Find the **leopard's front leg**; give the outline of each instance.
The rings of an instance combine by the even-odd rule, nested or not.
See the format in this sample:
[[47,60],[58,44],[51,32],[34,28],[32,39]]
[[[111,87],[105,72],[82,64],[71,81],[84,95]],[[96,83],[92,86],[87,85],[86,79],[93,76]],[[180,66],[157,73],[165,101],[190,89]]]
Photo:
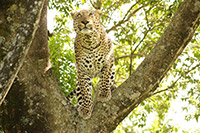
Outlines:
[[97,96],[97,100],[99,101],[106,102],[110,100],[111,98],[111,87],[113,86],[115,74],[114,67],[114,58],[113,61],[103,67],[101,77],[99,84],[99,87]]
[[93,108],[92,95],[92,91],[91,78],[85,75],[79,75],[78,77],[78,81],[76,86],[76,90],[78,101],[78,111],[80,116],[84,118],[82,119],[87,119],[91,117],[92,112]]

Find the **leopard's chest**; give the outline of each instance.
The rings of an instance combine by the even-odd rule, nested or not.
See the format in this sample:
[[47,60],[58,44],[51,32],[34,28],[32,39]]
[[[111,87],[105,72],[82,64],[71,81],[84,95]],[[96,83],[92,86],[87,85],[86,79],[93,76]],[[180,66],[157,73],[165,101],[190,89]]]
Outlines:
[[101,71],[104,65],[105,59],[104,55],[102,53],[96,52],[91,52],[89,53],[85,53],[83,56],[79,65],[81,66],[81,68],[84,72],[92,77],[96,77]]

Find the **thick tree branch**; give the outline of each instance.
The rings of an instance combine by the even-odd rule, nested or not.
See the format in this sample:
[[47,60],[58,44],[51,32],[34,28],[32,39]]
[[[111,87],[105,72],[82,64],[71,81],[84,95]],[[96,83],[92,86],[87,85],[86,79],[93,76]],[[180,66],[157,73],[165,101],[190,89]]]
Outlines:
[[27,58],[19,72],[18,77],[10,92],[11,92],[8,96],[8,104],[4,108],[2,120],[4,127],[7,131],[30,132],[34,130],[36,132],[55,132],[78,133],[95,133],[100,132],[105,133],[110,132],[115,129],[118,124],[139,104],[143,101],[162,79],[176,59],[181,53],[192,37],[194,32],[199,24],[200,14],[200,0],[188,0],[183,2],[179,9],[173,18],[171,22],[151,52],[129,78],[117,88],[112,91],[112,99],[106,103],[97,102],[94,107],[94,110],[91,118],[87,120],[83,120],[78,114],[76,109],[68,103],[66,103],[65,97],[60,93],[59,88],[50,71],[44,74],[40,70],[40,62],[45,62],[47,56],[45,53],[45,58],[40,59],[45,51],[48,51],[47,38],[47,34],[45,37],[47,42],[41,42],[40,37],[42,31],[38,32],[32,47],[33,49],[29,51]]
[[[189,1],[184,1],[173,18],[171,22],[151,52],[145,59],[131,76],[122,84],[118,88],[113,91],[113,97],[108,103],[104,104],[98,103],[95,105],[93,114],[92,118],[86,121],[86,122],[81,120],[77,120],[77,129],[85,122],[87,126],[91,124],[94,125],[95,121],[98,121],[98,125],[91,129],[88,129],[88,131],[93,132],[98,132],[100,131],[105,132],[109,132],[115,129],[118,124],[143,100],[146,98],[153,89],[162,79],[176,59],[182,52],[191,39],[196,29],[199,25],[200,13],[200,2],[197,0],[187,0]],[[88,127],[83,127],[86,129]]]
[[[15,34],[13,38],[9,38],[6,43],[10,44],[10,48],[8,53],[3,57],[5,58],[1,59],[0,66],[0,106],[5,98],[16,76],[22,65],[26,55],[32,42],[35,32],[37,29],[39,25],[38,24],[40,17],[41,11],[44,4],[44,0],[36,0],[26,3],[29,7],[25,12],[24,16],[26,16],[21,22],[19,27],[17,29],[17,34],[13,33],[10,34]],[[19,11],[21,8],[20,6]],[[15,30],[12,31],[15,32]]]
[[[51,69],[46,71],[49,66],[49,53],[47,37],[47,0],[45,0],[45,4],[40,17],[39,27],[36,32],[30,48],[23,64],[7,96],[0,109],[3,113],[0,117],[2,119],[1,123],[4,131],[9,132],[26,132],[30,133],[32,132],[51,133],[68,132],[73,133],[73,124],[71,121],[75,118],[72,118],[73,111],[71,110],[75,110],[73,106],[68,105],[64,96],[61,92],[57,84],[56,80],[53,76]],[[67,105],[68,110],[64,109]]]

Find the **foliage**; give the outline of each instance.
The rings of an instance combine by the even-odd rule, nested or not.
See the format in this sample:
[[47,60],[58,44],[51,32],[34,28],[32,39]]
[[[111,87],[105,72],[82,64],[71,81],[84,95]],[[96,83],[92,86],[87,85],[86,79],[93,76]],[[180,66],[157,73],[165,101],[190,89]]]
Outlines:
[[72,90],[75,88],[76,73],[75,68],[74,62],[75,62],[74,58],[74,53],[71,41],[71,38],[68,36],[66,35],[70,33],[70,31],[65,29],[66,28],[60,29],[56,29],[55,28],[53,37],[49,38],[49,42],[50,52],[51,55],[50,55],[52,67],[53,70],[57,80],[59,83],[61,90],[66,94],[67,94]]
[[[119,0],[121,1],[113,0],[103,0],[102,2],[101,11],[103,12],[102,23],[113,41],[115,49],[115,53],[116,77],[115,81],[118,86],[131,75],[130,74],[134,71],[141,62],[149,53],[156,43],[183,0],[168,0],[164,1],[160,0],[153,1],[153,0],[137,0],[132,1],[128,0]],[[170,118],[168,114],[171,110],[171,106],[175,100],[179,100],[187,105],[182,106],[183,112],[185,112],[185,120],[190,121],[194,120],[199,122],[200,110],[200,80],[199,82],[200,69],[199,65],[200,59],[200,28],[198,28],[190,44],[186,48],[173,65],[168,73],[167,73],[156,91],[149,96],[149,98],[142,102],[118,127],[114,132],[116,133],[127,132],[172,132],[187,132],[196,130],[200,130],[200,129],[188,130],[190,129],[182,129],[181,125],[173,124],[173,118]],[[54,1],[50,0],[49,5],[49,9],[55,9],[60,13],[56,18],[56,25],[54,29],[54,36],[50,38],[49,43],[51,54],[51,60],[53,69],[62,91],[67,94],[75,87],[76,73],[74,64],[73,41],[74,32],[72,30],[70,11],[85,7],[92,8],[92,5],[89,0],[85,1],[71,0],[68,2],[61,0]]]

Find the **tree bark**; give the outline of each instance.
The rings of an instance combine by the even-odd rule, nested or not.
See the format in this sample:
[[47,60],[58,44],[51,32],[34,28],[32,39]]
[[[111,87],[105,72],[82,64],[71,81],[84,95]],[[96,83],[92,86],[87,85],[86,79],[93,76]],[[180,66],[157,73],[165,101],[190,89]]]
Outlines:
[[[75,107],[66,101],[64,95],[61,93],[56,81],[52,75],[51,69],[47,71],[49,60],[49,54],[47,40],[46,17],[46,12],[47,2],[43,9],[40,21],[40,26],[35,35],[31,47],[21,68],[2,107],[3,113],[1,122],[5,132],[55,132],[78,133],[91,133],[104,132],[102,133],[110,132],[115,129],[118,124],[139,104],[155,90],[160,82],[176,59],[180,55],[191,39],[200,22],[200,0],[188,0],[183,2],[167,28],[149,55],[144,60],[132,75],[128,79],[112,92],[112,99],[106,103],[97,102],[94,107],[94,109],[91,119],[85,120],[78,116],[78,113]],[[14,72],[10,75],[13,76]],[[8,8],[13,5],[9,5]]]
[[[0,3],[1,7],[0,8],[2,13],[0,15],[1,23],[2,23],[0,27],[0,47],[1,45],[0,52],[1,61],[0,64],[0,106],[5,98],[14,80],[24,61],[26,55],[32,42],[32,39],[39,25],[38,23],[40,18],[41,10],[44,4],[44,1],[40,0],[36,0],[31,2],[22,1],[23,5],[19,5],[19,3],[15,3],[12,1],[1,1]],[[13,15],[17,12],[18,16]],[[22,16],[25,15],[26,17]],[[19,8],[18,10],[16,9]]]

